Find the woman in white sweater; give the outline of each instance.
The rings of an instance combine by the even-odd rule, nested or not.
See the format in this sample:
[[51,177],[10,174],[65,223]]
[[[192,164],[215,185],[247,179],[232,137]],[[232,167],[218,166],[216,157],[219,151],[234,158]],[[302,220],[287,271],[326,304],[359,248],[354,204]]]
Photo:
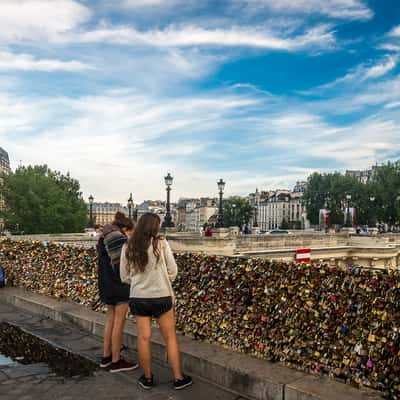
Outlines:
[[154,385],[151,367],[151,349],[150,345],[151,333],[151,318],[156,318],[167,345],[168,359],[174,374],[174,388],[180,390],[192,384],[192,378],[183,374],[181,370],[179,347],[177,339],[173,306],[174,294],[171,284],[177,276],[177,266],[173,254],[167,241],[160,236],[160,219],[158,215],[151,213],[146,213],[139,220],[127,244],[123,247],[121,255],[120,272],[122,282],[130,283],[130,305],[131,311],[136,317],[138,341],[137,345],[141,367],[144,373],[138,382],[144,389],[149,389]]

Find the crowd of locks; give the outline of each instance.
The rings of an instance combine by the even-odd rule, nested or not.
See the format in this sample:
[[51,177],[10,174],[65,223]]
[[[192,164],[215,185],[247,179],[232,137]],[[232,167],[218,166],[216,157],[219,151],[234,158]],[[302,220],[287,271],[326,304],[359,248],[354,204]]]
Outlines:
[[[178,277],[175,283],[177,324],[180,331],[194,338],[218,343],[223,346],[315,374],[326,374],[356,386],[362,385],[380,390],[387,398],[400,399],[400,272],[373,271],[354,266],[338,269],[328,265],[273,262],[263,259],[247,259],[211,256],[185,253],[176,255],[179,271]],[[100,311],[104,309],[98,299],[95,249],[40,242],[15,242],[5,240],[0,243],[0,264],[6,267],[6,275],[10,284],[58,298],[66,298]]]

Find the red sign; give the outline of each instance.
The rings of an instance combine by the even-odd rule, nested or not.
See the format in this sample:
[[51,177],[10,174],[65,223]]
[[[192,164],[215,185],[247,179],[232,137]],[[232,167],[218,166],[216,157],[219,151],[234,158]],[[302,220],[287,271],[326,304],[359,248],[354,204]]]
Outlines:
[[309,249],[300,249],[296,250],[296,261],[300,262],[304,262],[306,263],[310,262],[311,258],[311,249],[307,248]]

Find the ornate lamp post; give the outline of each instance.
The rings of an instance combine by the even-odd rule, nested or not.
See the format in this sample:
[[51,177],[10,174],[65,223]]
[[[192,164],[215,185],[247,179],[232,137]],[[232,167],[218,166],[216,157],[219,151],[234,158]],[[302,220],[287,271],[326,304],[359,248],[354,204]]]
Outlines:
[[253,227],[258,227],[258,219],[257,221],[258,215],[258,205],[259,195],[258,188],[256,188],[256,190],[254,198],[255,202],[254,207],[254,214]]
[[217,225],[216,223],[217,228],[222,228],[223,226],[223,192],[225,187],[225,183],[222,178],[217,182],[217,183],[219,191],[219,208],[217,220]]
[[93,208],[94,198],[91,194],[88,199],[89,199],[89,227],[92,228],[93,226]]
[[236,204],[232,204],[233,218],[234,225],[236,225]]
[[130,193],[130,198],[129,196],[127,204],[128,206],[129,217],[130,219],[132,218],[132,214],[133,200],[132,193]]
[[350,212],[350,208],[351,194],[347,194],[346,196],[347,204],[347,214],[345,227],[352,227],[352,224]]
[[163,228],[174,227],[174,222],[173,224],[172,219],[170,211],[170,194],[171,188],[173,181],[173,177],[172,177],[169,172],[165,178],[164,177],[166,187],[167,195],[166,213],[162,226]]
[[375,197],[373,196],[371,196],[369,200],[370,200],[371,204],[371,209],[372,209],[371,213],[371,217],[369,223],[370,227],[375,227],[376,224],[375,219]]

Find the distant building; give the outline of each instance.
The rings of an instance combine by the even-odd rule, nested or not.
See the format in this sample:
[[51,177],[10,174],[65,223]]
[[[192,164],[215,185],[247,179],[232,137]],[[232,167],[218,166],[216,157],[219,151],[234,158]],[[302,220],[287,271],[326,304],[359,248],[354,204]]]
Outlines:
[[[10,163],[8,154],[4,149],[0,147],[0,174],[6,173],[7,174],[11,172]],[[0,192],[0,211],[3,211],[5,208],[5,204],[3,191],[2,187],[3,182],[1,179],[0,184],[1,189]],[[4,222],[1,218],[0,221],[0,229],[4,229]]]
[[289,190],[281,189],[279,190],[269,192],[269,196],[260,201],[258,208],[258,222],[259,228],[265,231],[272,229],[276,229],[284,227],[299,228],[303,228],[307,225],[306,209],[302,202],[303,191],[291,192]]
[[305,192],[307,186],[307,182],[305,181],[297,181],[296,184],[293,189],[293,192],[298,193],[300,192],[303,193]]
[[10,163],[8,154],[4,149],[0,147],[0,172],[4,172],[8,173],[11,171],[10,167]]
[[192,231],[199,232],[204,225],[204,224],[209,222],[210,218],[217,213],[218,209],[216,205],[217,203],[216,199],[212,198],[191,198],[189,199],[180,199],[178,203],[177,210],[178,213],[177,218],[177,225],[178,229],[186,231]]
[[[92,206],[93,220],[94,224],[104,225],[112,223],[114,219],[115,213],[119,211],[125,213],[128,217],[128,209],[126,206],[122,206],[120,203],[100,202],[94,202]],[[90,206],[88,203],[88,216],[90,212]]]
[[373,174],[373,169],[368,169],[366,170],[346,170],[346,171],[345,175],[356,179],[360,182],[363,183],[367,183],[372,178]]
[[[153,213],[157,214],[160,218],[162,223],[164,220],[166,212],[166,202],[158,200],[146,200],[137,206],[137,215],[138,219],[146,213]],[[177,207],[175,203],[170,203],[170,210],[172,221],[176,227],[177,211]]]

